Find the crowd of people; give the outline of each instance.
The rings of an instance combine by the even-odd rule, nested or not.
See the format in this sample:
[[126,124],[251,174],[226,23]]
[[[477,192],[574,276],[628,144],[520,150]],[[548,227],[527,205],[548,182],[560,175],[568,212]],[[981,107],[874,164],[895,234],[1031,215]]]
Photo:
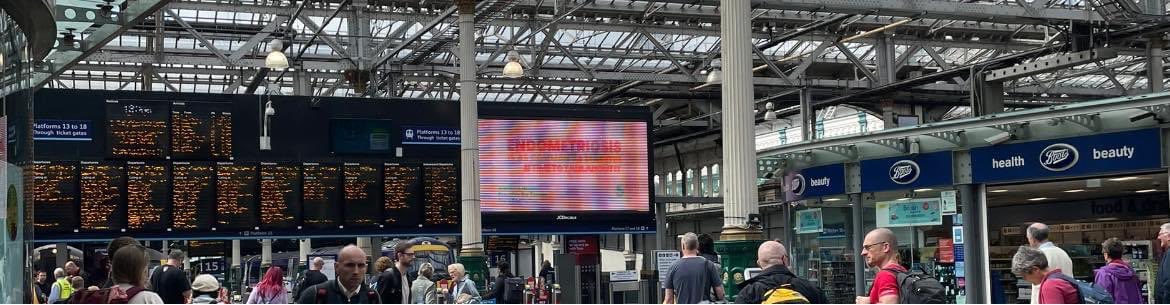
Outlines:
[[[763,242],[758,246],[757,264],[761,271],[737,285],[738,291],[734,300],[726,300],[723,282],[717,259],[701,253],[703,238],[693,233],[686,233],[681,238],[682,258],[671,266],[666,277],[664,298],[666,304],[695,304],[733,301],[742,304],[806,303],[817,304],[829,304],[825,293],[810,281],[799,277],[791,271],[792,261],[784,245],[777,240]],[[1095,271],[1092,284],[1072,278],[1073,266],[1069,254],[1048,239],[1049,227],[1042,223],[1033,223],[1026,229],[1027,245],[1019,247],[1012,260],[1011,273],[1032,284],[1031,304],[1074,304],[1106,301],[1115,304],[1144,304],[1150,301],[1143,298],[1141,281],[1131,264],[1123,259],[1126,249],[1119,238],[1110,238],[1102,243],[1102,255],[1107,264]],[[929,283],[932,280],[906,279],[914,276],[904,265],[899,253],[897,236],[890,229],[878,228],[869,232],[859,246],[867,267],[872,268],[876,275],[866,294],[855,298],[856,304],[885,304],[930,303],[943,301],[937,291],[941,286]],[[1157,237],[1164,254],[1151,287],[1155,304],[1170,304],[1170,222],[1161,226]]]
[[[284,286],[284,269],[271,265],[246,298],[246,304],[411,304],[476,303],[486,299],[506,300],[504,287],[513,276],[507,263],[501,264],[499,277],[486,295],[481,295],[462,264],[447,265],[451,283],[445,289],[436,283],[434,266],[424,262],[414,274],[410,271],[415,254],[410,242],[401,242],[394,248],[394,258],[382,257],[374,262],[376,277],[367,283],[368,265],[365,251],[352,244],[338,251],[333,281],[322,273],[325,261],[315,257],[291,293]],[[150,271],[146,248],[133,238],[121,236],[107,245],[108,260],[103,261],[108,274],[101,284],[87,286],[79,266],[71,261],[53,271],[51,280],[43,270],[32,274],[34,303],[111,304],[225,304],[231,301],[227,291],[212,274],[197,274],[191,281],[182,267],[187,258],[181,250],[170,251],[166,263]],[[681,237],[682,258],[671,266],[663,283],[665,303],[694,304],[707,302],[828,304],[826,294],[812,282],[792,273],[793,262],[784,245],[777,240],[763,242],[758,246],[756,263],[761,271],[737,285],[738,292],[734,300],[726,300],[721,268],[710,237],[687,233]],[[1134,269],[1124,258],[1127,247],[1117,238],[1109,238],[1100,245],[1106,265],[1095,271],[1092,285],[1072,278],[1074,267],[1068,254],[1049,239],[1049,227],[1036,222],[1026,229],[1027,245],[1021,246],[1012,258],[1011,273],[1032,284],[1032,304],[1072,304],[1106,300],[1115,304],[1147,304],[1142,294],[1142,283]],[[875,271],[876,275],[866,295],[856,297],[856,304],[932,303],[933,286],[927,281],[906,279],[911,276],[899,255],[897,236],[889,229],[879,228],[868,232],[859,246],[866,265]],[[1154,304],[1170,304],[1170,250],[1170,222],[1161,226],[1157,237],[1164,254],[1152,283]],[[546,261],[540,275],[551,277],[551,265]]]

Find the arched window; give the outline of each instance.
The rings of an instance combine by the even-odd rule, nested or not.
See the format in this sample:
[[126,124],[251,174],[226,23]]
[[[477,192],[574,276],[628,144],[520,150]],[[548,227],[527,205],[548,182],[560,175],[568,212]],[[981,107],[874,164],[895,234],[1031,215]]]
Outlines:
[[660,175],[654,175],[653,178],[653,184],[654,188],[653,190],[655,195],[661,195],[661,179]]
[[674,175],[670,173],[666,174],[666,182],[665,187],[662,193],[667,196],[669,196],[673,195],[674,181]]
[[681,170],[675,172],[675,187],[674,193],[678,196],[682,196],[683,194],[683,187],[684,189],[683,180],[683,174]]
[[696,196],[706,197],[710,197],[711,193],[710,191],[711,185],[709,180],[709,170],[708,166],[703,166],[700,170],[700,178],[698,179],[699,185],[699,194],[696,194]]
[[717,197],[721,196],[722,192],[721,185],[722,187],[721,180],[721,168],[719,164],[712,165],[711,181],[713,197]]
[[686,191],[685,195],[694,197],[695,196],[699,196],[695,190],[695,186],[697,185],[697,181],[695,180],[694,169],[686,169]]

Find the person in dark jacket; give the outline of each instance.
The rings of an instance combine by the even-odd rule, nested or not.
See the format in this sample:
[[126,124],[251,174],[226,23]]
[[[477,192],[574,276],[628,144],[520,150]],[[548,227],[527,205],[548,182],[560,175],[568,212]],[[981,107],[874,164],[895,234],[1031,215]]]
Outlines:
[[1117,238],[1111,238],[1102,243],[1103,254],[1108,264],[1097,270],[1095,274],[1095,278],[1093,282],[1094,286],[1102,287],[1112,295],[1115,304],[1141,304],[1146,303],[1142,300],[1141,291],[1141,284],[1140,280],[1130,265],[1121,259],[1125,251],[1124,244]]
[[505,293],[506,286],[505,284],[507,279],[514,277],[510,269],[510,264],[507,262],[501,262],[497,264],[499,271],[498,276],[487,295],[483,296],[483,299],[495,299],[496,304],[509,304],[503,300]]
[[308,271],[307,269],[301,281],[294,291],[294,296],[300,296],[305,289],[312,286],[323,283],[328,281],[327,276],[320,271],[324,266],[324,260],[320,257],[316,257],[311,260]]
[[798,278],[789,270],[788,266],[791,262],[783,245],[775,241],[767,241],[759,246],[757,264],[763,269],[761,273],[737,285],[740,290],[734,302],[740,304],[762,304],[768,292],[784,285],[790,285],[791,289],[799,293],[812,304],[828,304],[829,302],[826,296],[822,291],[806,280]]
[[380,274],[377,279],[377,288],[383,304],[409,304],[411,299],[410,296],[411,291],[410,286],[413,279],[409,274],[408,270],[414,257],[413,245],[408,241],[403,241],[394,246],[394,251],[396,259],[396,263],[392,266]]
[[364,283],[364,278],[369,268],[365,253],[361,248],[351,244],[341,249],[338,253],[338,259],[335,265],[336,279],[304,289],[297,299],[297,304],[374,304],[381,303],[377,293]]
[[718,254],[715,250],[714,241],[710,235],[706,234],[702,234],[698,236],[699,244],[699,254],[703,257],[717,265],[721,265]]
[[1160,263],[1158,270],[1154,288],[1156,304],[1170,304],[1170,223],[1164,223],[1160,228],[1157,238],[1160,242],[1160,247],[1164,250],[1164,255]]

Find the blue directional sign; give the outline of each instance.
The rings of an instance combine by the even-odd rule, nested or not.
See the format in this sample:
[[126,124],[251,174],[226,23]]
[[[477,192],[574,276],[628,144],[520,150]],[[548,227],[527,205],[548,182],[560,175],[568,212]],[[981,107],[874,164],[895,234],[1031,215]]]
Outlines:
[[1059,139],[1000,145],[971,149],[972,176],[974,183],[999,182],[1118,173],[1157,169],[1162,167],[1160,129],[1144,129],[1138,130]]

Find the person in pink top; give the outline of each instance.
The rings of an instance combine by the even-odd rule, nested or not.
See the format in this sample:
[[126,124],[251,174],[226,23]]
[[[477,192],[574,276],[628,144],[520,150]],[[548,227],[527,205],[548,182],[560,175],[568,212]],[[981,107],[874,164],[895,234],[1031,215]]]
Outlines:
[[1016,275],[1035,285],[1039,285],[1040,290],[1038,304],[1074,304],[1081,303],[1077,289],[1073,284],[1060,277],[1061,269],[1050,269],[1044,252],[1023,245],[1013,257],[1011,271]]

